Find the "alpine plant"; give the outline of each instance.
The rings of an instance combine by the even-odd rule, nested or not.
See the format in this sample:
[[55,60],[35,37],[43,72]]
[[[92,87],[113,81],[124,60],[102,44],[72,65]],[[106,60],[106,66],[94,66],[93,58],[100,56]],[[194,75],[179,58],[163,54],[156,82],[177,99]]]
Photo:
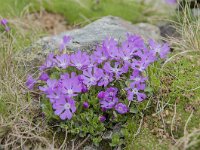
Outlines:
[[[82,107],[80,111],[87,111],[87,110],[95,107],[99,107],[99,122],[106,122],[111,115],[106,115],[110,112],[114,112],[120,115],[125,115],[130,112],[130,105],[131,101],[140,102],[144,101],[147,97],[145,90],[148,78],[146,72],[149,65],[160,59],[166,58],[170,49],[167,43],[158,43],[153,40],[149,40],[146,44],[140,36],[132,35],[128,34],[126,40],[120,43],[112,38],[106,38],[101,45],[98,45],[94,51],[89,53],[80,50],[70,53],[65,52],[67,44],[69,43],[71,38],[67,36],[64,36],[61,42],[57,52],[49,54],[44,63],[39,67],[40,73],[35,80],[30,74],[27,79],[26,85],[29,90],[33,90],[37,88],[50,102],[55,115],[59,117],[62,120],[70,120],[77,115],[76,113],[80,108],[76,107]],[[81,102],[80,98],[82,94],[90,93],[90,91],[95,91],[95,96],[98,100],[98,105],[93,106],[89,98]],[[1,24],[6,26],[6,20],[2,20]]]
[[10,30],[10,28],[9,28],[7,19],[4,18],[0,20],[0,24],[4,29],[4,31],[9,32]]

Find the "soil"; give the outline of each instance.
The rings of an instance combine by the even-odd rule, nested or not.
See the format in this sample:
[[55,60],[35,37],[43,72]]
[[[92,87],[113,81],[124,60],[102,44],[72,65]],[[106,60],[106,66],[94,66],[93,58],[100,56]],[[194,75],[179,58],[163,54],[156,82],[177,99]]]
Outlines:
[[47,32],[47,33],[52,34],[57,34],[67,30],[70,30],[76,27],[69,24],[65,18],[65,17],[59,14],[49,12],[45,11],[40,11],[42,12],[38,12],[30,14],[25,17],[26,20],[27,18],[27,21],[31,22],[37,26],[39,26]]

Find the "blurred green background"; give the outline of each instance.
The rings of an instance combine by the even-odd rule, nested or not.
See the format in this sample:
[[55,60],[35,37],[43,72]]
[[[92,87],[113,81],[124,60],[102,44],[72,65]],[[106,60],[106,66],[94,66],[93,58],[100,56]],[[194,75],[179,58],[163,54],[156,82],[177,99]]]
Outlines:
[[0,16],[5,17],[21,16],[25,13],[30,12],[35,12],[41,10],[45,10],[49,12],[57,13],[63,15],[70,25],[71,24],[77,24],[86,21],[90,20],[92,21],[99,18],[103,16],[109,15],[118,16],[135,23],[138,22],[147,20],[146,19],[146,17],[143,12],[144,12],[146,8],[147,7],[141,4],[140,4],[134,0],[5,0],[0,0]]

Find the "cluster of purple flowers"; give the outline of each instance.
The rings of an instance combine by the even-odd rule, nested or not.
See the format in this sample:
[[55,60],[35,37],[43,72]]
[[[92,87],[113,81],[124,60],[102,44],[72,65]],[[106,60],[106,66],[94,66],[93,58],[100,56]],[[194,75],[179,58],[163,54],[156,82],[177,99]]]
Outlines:
[[119,103],[119,98],[118,100],[117,95],[118,89],[114,87],[109,87],[111,88],[107,88],[105,92],[103,91],[102,91],[98,93],[98,97],[100,100],[101,108],[105,111],[109,109],[111,109],[115,108],[115,109],[118,113],[123,114],[127,113],[129,109],[128,108],[125,104],[121,103]]
[[4,28],[7,33],[10,29],[7,24],[8,24],[8,21],[6,19],[2,19],[0,22],[0,23]]
[[[169,52],[169,46],[166,44],[159,44],[152,40],[145,44],[144,40],[139,36],[127,34],[127,38],[124,42],[120,43],[111,38],[108,38],[103,41],[102,45],[97,47],[95,51],[91,54],[86,52],[79,51],[69,54],[60,52],[65,49],[66,44],[69,42],[70,38],[65,36],[62,41],[59,54],[49,54],[44,64],[40,68],[41,73],[38,80],[44,82],[46,86],[39,86],[39,88],[51,102],[56,115],[60,116],[61,119],[71,119],[76,110],[75,102],[79,102],[76,98],[79,94],[87,92],[92,88],[99,87],[103,87],[106,91],[97,91],[99,102],[103,112],[115,109],[120,115],[129,112],[129,108],[125,104],[122,99],[119,99],[119,90],[123,90],[113,86],[115,82],[129,83],[123,88],[127,94],[127,100],[130,101],[136,100],[141,101],[146,98],[144,91],[146,84],[147,77],[143,75],[148,66],[160,58],[165,58]],[[51,79],[47,73],[50,68],[57,68],[61,70],[59,79]],[[29,89],[33,89],[34,85],[37,81],[30,76],[29,76],[26,84]],[[87,108],[89,107],[88,102],[84,102],[82,107]],[[69,67],[74,69],[74,72],[66,71]],[[104,116],[100,116],[100,121],[105,120]]]

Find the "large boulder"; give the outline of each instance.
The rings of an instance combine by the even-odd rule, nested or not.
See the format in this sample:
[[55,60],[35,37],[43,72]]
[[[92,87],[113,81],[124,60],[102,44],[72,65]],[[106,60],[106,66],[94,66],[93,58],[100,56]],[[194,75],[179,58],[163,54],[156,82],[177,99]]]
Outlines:
[[29,56],[28,60],[37,59],[41,60],[41,58],[44,58],[44,55],[58,48],[63,36],[68,35],[72,37],[71,41],[68,45],[68,49],[73,50],[79,50],[77,49],[86,50],[91,50],[99,43],[107,37],[112,37],[118,40],[122,40],[126,38],[126,34],[128,33],[140,35],[145,39],[149,39],[151,38],[157,40],[161,39],[160,38],[160,32],[159,28],[153,25],[146,23],[132,24],[129,22],[124,20],[117,17],[109,16],[100,19],[90,24],[89,24],[82,28],[64,32],[58,35],[53,36],[45,37],[41,39],[24,51],[28,58]]
[[53,49],[57,48],[64,35],[68,35],[72,37],[72,39],[68,46],[69,49],[74,50],[81,49],[85,49],[85,50],[93,48],[93,46],[100,42],[107,37],[112,37],[118,40],[123,40],[126,36],[127,33],[137,34],[142,36],[146,39],[152,38],[157,40],[160,38],[160,34],[159,30],[156,26],[149,24],[145,23],[141,23],[137,24],[134,25],[127,21],[121,19],[117,17],[109,16],[107,16],[96,21],[82,28],[69,31],[61,33],[61,34],[54,36],[46,37],[40,40],[39,43],[41,44],[45,43],[45,44],[49,45],[50,48]]

